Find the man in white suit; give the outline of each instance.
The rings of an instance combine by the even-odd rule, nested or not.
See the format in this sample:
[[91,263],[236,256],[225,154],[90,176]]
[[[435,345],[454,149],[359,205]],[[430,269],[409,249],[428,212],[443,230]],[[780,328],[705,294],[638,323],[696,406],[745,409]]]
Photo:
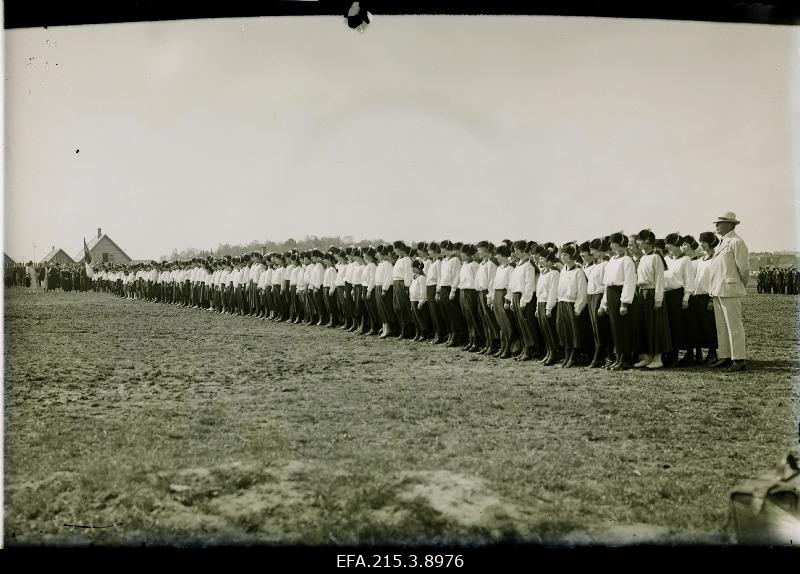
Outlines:
[[746,244],[734,231],[735,226],[740,223],[733,212],[724,212],[715,221],[717,235],[721,235],[721,241],[714,254],[710,290],[713,300],[719,348],[717,360],[711,363],[712,367],[720,368],[725,367],[732,372],[743,371],[746,367],[745,334],[742,320],[741,301],[746,294],[745,287],[750,276],[749,253]]

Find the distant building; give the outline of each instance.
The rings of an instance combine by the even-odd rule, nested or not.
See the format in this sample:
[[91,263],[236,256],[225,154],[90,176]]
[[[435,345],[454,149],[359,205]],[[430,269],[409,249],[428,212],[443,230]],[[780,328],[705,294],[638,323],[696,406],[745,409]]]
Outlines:
[[[94,263],[131,263],[131,258],[107,235],[102,233],[101,228],[97,228],[97,236],[87,243],[88,248]],[[79,262],[84,260],[84,250],[82,246],[80,250],[74,258]]]
[[62,249],[53,247],[49,253],[41,260],[41,263],[57,263],[61,265],[70,265],[76,262]]
[[9,265],[13,265],[11,266],[18,264],[13,259],[4,252],[4,265],[8,266]]

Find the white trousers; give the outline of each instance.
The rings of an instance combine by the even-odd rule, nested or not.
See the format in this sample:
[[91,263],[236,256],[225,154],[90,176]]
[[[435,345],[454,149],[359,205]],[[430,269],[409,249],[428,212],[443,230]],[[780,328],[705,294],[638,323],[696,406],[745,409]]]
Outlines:
[[742,318],[741,297],[713,297],[713,301],[718,342],[718,355],[720,359],[730,358],[734,360],[746,360],[745,341],[745,333]]

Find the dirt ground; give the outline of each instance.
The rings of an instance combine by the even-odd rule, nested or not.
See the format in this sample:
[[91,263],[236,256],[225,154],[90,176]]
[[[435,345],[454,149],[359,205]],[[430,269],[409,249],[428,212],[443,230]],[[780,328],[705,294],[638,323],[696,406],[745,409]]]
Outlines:
[[30,294],[16,287],[6,293],[5,328],[5,541],[7,545],[50,544],[160,544],[441,542],[482,543],[508,539],[570,544],[728,540],[728,492],[742,481],[770,470],[796,441],[798,425],[798,299],[789,296],[751,295],[744,302],[751,371],[734,376],[705,368],[619,373],[504,361],[412,342],[385,341],[328,329],[273,323],[87,293]]

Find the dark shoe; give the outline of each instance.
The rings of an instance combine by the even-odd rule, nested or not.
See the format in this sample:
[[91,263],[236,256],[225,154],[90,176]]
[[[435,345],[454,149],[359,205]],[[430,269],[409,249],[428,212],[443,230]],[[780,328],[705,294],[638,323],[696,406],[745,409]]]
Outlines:
[[499,358],[504,359],[512,358],[513,356],[510,352],[506,351],[506,352],[500,355]]
[[694,356],[692,352],[688,352],[674,365],[680,367],[685,367],[693,365],[693,360]]
[[468,352],[472,349],[473,345],[472,343],[468,343],[467,345],[462,348],[462,350]]
[[731,366],[734,362],[729,358],[719,358],[711,363],[710,362],[710,366],[714,368],[722,368]]
[[473,345],[471,349],[469,349],[469,352],[474,353],[483,351],[482,350],[482,348],[477,345]]
[[450,340],[452,341],[448,341],[445,346],[448,347],[454,347],[458,346],[455,342],[455,341]]
[[732,364],[728,370],[728,372],[738,372],[746,370],[747,366],[747,360],[733,360]]

